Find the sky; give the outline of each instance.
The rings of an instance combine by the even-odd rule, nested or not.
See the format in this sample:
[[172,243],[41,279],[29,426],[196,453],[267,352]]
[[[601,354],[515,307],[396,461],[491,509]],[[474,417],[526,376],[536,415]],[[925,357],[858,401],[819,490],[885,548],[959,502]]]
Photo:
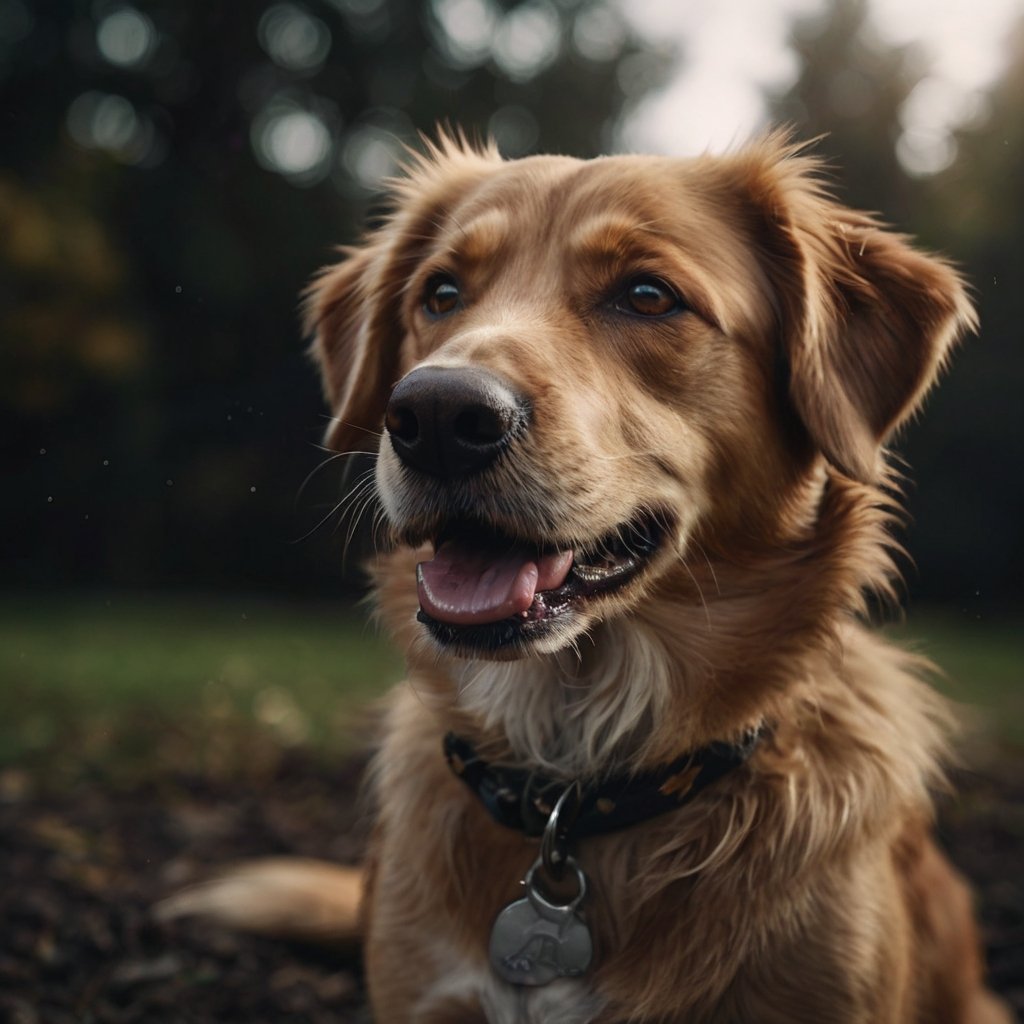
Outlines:
[[[765,126],[766,110],[761,91],[766,87],[783,90],[795,80],[798,64],[785,44],[793,18],[821,12],[822,0],[621,0],[618,7],[635,30],[654,43],[678,44],[685,54],[679,72],[662,91],[642,102],[622,126],[621,143],[627,149],[683,155],[721,150],[746,139]],[[897,152],[907,171],[921,175],[940,171],[956,156],[950,132],[984,113],[983,91],[998,77],[1004,62],[1004,39],[1013,22],[1024,15],[1023,0],[869,0],[870,18],[884,42],[897,45],[917,44],[931,63],[931,71],[909,98],[902,113],[904,131]]]

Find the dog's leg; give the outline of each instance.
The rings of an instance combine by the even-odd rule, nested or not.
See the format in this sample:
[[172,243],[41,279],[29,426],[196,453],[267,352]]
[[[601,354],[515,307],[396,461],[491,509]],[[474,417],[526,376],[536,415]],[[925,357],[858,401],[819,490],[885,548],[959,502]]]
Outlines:
[[908,905],[914,920],[916,935],[915,944],[923,990],[930,995],[922,1007],[918,1019],[946,1024],[1011,1024],[1013,1017],[1008,1007],[984,988],[980,938],[975,921],[971,889],[942,854],[925,830],[912,826],[904,837],[900,857],[904,862],[904,874]]

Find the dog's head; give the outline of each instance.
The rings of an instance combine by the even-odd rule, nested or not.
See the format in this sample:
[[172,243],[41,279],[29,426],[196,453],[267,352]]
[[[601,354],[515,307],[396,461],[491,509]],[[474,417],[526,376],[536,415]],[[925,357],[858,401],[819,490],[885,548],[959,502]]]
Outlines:
[[871,218],[839,206],[822,190],[814,163],[777,136],[736,155],[688,160],[625,156],[586,161],[551,156],[504,162],[495,153],[444,142],[419,162],[396,188],[396,210],[386,225],[313,284],[307,310],[333,416],[326,443],[343,452],[380,435],[376,484],[394,538],[409,545],[433,544],[434,552],[419,567],[420,620],[435,642],[454,653],[506,657],[563,648],[597,619],[623,614],[684,572],[690,550],[712,558],[786,545],[812,514],[826,470],[868,483],[879,478],[884,440],[915,409],[972,313],[957,275],[942,261],[915,251]]

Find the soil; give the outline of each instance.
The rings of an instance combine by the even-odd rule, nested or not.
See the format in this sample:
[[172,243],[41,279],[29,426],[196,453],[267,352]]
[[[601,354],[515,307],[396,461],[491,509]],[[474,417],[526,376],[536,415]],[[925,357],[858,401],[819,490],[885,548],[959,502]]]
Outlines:
[[[9,768],[0,772],[0,1018],[15,1024],[200,1024],[229,1021],[334,1024],[369,1022],[357,949],[311,947],[227,933],[193,921],[157,923],[150,912],[157,900],[216,866],[259,855],[291,853],[352,863],[358,861],[367,826],[357,797],[362,758],[333,763],[308,751],[268,750],[258,745],[242,770],[163,770],[144,778],[113,778],[99,770],[54,779],[51,769]],[[1024,1015],[1024,755],[1006,756],[982,774],[964,771],[957,780],[959,799],[943,808],[940,825],[942,843],[976,888],[986,944],[991,984]]]

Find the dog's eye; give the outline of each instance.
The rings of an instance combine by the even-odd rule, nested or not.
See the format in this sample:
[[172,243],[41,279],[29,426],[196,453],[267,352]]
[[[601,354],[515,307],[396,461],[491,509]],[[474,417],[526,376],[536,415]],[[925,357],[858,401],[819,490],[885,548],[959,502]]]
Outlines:
[[428,282],[425,292],[423,305],[428,314],[435,317],[443,316],[453,311],[458,307],[460,300],[460,291],[456,282],[449,275],[437,275]]
[[640,278],[631,282],[616,302],[616,308],[622,312],[645,317],[662,317],[682,309],[682,302],[671,288],[656,278]]

